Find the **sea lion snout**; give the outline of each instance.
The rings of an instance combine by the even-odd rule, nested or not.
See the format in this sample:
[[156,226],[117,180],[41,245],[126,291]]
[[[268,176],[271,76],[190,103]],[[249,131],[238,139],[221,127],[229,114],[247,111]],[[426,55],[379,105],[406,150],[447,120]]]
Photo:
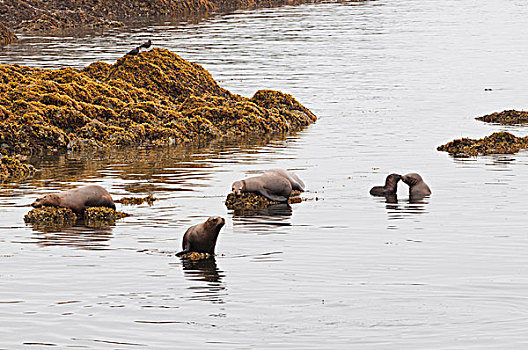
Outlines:
[[236,196],[240,196],[242,194],[243,188],[243,182],[241,181],[237,181],[232,184],[232,191]]
[[225,219],[222,217],[217,216],[215,217],[211,217],[207,220],[218,226],[222,227],[225,223]]

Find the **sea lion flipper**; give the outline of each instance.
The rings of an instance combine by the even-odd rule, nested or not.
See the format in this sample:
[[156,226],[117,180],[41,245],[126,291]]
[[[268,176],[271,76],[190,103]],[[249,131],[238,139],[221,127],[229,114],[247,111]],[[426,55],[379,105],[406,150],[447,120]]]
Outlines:
[[286,202],[288,199],[285,197],[270,193],[268,190],[263,188],[260,192],[262,195],[271,200],[281,202]]
[[188,249],[185,249],[175,254],[179,257],[190,252],[191,251],[190,248],[186,248]]

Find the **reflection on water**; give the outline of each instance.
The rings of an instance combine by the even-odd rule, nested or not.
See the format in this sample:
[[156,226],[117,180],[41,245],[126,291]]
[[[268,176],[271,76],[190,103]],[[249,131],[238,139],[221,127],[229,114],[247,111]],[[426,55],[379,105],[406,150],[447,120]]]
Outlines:
[[[527,184],[528,151],[513,155],[458,159],[436,151],[436,147],[458,137],[479,138],[504,129],[521,136],[528,134],[527,127],[505,127],[477,122],[473,117],[505,109],[525,109],[528,86],[527,3],[523,1],[440,1],[380,1],[327,3],[239,12],[184,26],[167,22],[137,28],[123,28],[77,36],[52,35],[44,38],[21,35],[21,42],[0,52],[0,61],[45,67],[84,66],[98,59],[112,62],[130,49],[130,43],[152,39],[155,46],[168,48],[206,67],[223,87],[249,97],[258,89],[271,88],[289,92],[321,118],[302,133],[259,140],[251,134],[246,140],[226,140],[175,148],[99,151],[30,158],[40,170],[31,180],[0,185],[0,265],[0,339],[4,348],[19,348],[26,344],[53,344],[55,348],[107,346],[123,348],[136,344],[158,349],[191,348],[337,348],[380,349],[390,345],[395,348],[521,348],[526,344],[528,271],[525,195]],[[153,193],[158,200],[152,205],[117,207],[133,215],[105,232],[76,227],[56,233],[35,233],[22,219],[35,197],[53,190],[61,190],[91,183],[103,185],[115,197]],[[250,213],[229,212],[223,203],[233,181],[272,168],[294,169],[308,186],[301,203]],[[227,217],[216,247],[217,261],[186,265],[175,257],[186,229],[212,215]],[[408,188],[401,187],[396,198],[372,198],[368,191],[384,173],[422,173],[434,195],[419,201],[408,198]]]
[[24,243],[35,243],[42,247],[53,246],[66,246],[78,249],[97,250],[108,249],[109,245],[108,241],[112,238],[112,228],[106,228],[90,229],[86,227],[72,227],[59,230],[34,228],[34,233],[30,241]]

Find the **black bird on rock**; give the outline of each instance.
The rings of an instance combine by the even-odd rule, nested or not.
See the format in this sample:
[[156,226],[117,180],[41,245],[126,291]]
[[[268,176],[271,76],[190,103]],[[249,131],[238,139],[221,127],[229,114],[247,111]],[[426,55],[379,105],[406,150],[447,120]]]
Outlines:
[[137,47],[127,53],[127,55],[138,55],[140,52],[140,47]]
[[150,39],[148,41],[140,45],[139,48],[143,48],[146,49],[151,48],[149,47],[153,44],[152,43]]

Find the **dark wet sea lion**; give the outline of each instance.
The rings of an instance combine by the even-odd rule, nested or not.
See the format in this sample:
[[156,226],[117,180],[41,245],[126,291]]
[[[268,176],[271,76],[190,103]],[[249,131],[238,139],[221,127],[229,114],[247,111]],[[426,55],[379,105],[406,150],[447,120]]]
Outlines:
[[214,254],[215,247],[218,236],[221,229],[224,226],[225,222],[224,218],[220,217],[209,217],[205,222],[192,226],[185,232],[182,242],[182,250],[175,255],[180,256],[192,252],[205,253]]
[[37,199],[32,205],[35,208],[39,208],[43,206],[51,206],[69,208],[76,213],[82,214],[87,207],[106,207],[114,209],[116,208],[113,200],[111,196],[103,187],[96,185],[89,185],[57,193],[45,195]]
[[431,195],[431,191],[427,184],[424,181],[420,175],[416,173],[410,173],[405,175],[401,178],[403,182],[409,185],[409,195],[412,197],[421,197]]
[[258,193],[271,200],[281,202],[287,202],[291,194],[292,188],[290,181],[284,177],[276,174],[267,172],[259,176],[251,177],[243,180],[237,181],[232,184],[232,190],[236,195],[240,195],[243,192],[249,192]]
[[377,186],[373,187],[370,191],[370,194],[374,196],[382,196],[395,195],[397,191],[397,183],[402,179],[401,175],[397,174],[391,174],[386,177],[386,181],[384,186]]
[[293,190],[304,192],[305,188],[305,185],[303,181],[294,173],[285,170],[283,169],[277,168],[275,169],[271,169],[266,171],[265,173],[269,173],[276,174],[285,178],[289,181],[291,185]]

